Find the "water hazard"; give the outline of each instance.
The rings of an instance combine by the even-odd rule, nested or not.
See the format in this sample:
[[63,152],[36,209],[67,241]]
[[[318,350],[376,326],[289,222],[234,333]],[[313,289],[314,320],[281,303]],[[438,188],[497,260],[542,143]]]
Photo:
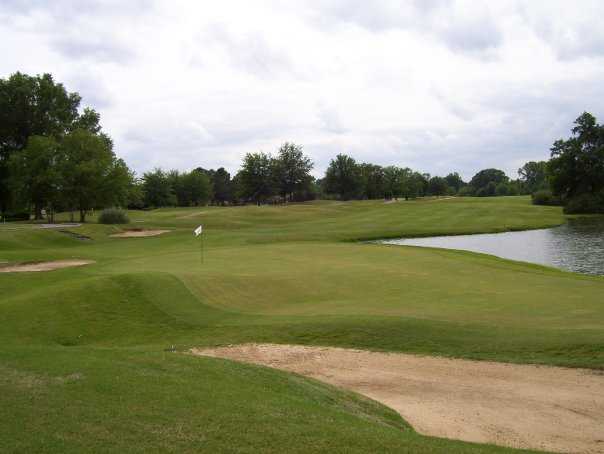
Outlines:
[[604,275],[604,217],[586,217],[584,218],[570,219],[566,224],[553,228],[527,231],[490,234],[482,234],[405,239],[384,240],[386,244],[406,245],[465,250],[494,255],[499,257],[551,266],[574,272],[597,275]]

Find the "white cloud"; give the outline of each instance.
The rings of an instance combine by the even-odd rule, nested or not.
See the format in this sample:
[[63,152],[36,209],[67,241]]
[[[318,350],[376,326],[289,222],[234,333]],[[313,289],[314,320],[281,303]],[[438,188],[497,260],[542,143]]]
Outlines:
[[570,3],[562,1],[393,1],[327,0],[295,3],[276,0],[205,2],[180,1],[78,1],[6,0],[0,4],[0,32],[3,48],[0,78],[17,71],[36,73],[50,72],[70,89],[81,92],[84,104],[99,109],[105,130],[114,138],[117,152],[139,172],[158,166],[183,169],[222,166],[234,172],[245,152],[273,151],[286,140],[302,143],[316,162],[315,171],[319,176],[335,153],[349,153],[359,160],[407,166],[436,174],[459,171],[466,177],[485,167],[500,167],[512,175],[524,160],[546,158],[553,140],[568,133],[573,119],[585,109],[603,116],[604,34],[597,20],[604,12],[601,2],[587,0]]

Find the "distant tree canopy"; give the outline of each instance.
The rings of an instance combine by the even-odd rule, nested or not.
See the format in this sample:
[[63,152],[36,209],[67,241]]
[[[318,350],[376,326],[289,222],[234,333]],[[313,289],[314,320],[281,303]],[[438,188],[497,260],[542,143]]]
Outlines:
[[310,174],[315,166],[299,144],[284,142],[275,155],[259,152],[245,154],[240,170],[232,177],[223,167],[207,170],[199,167],[191,171],[153,169],[139,178],[114,153],[112,140],[102,131],[99,114],[91,108],[80,109],[81,96],[69,92],[49,74],[34,76],[17,73],[0,80],[0,211],[6,215],[7,211],[33,213],[38,220],[45,209],[51,216],[57,210],[78,211],[83,222],[89,209],[115,206],[134,208],[176,206],[196,206],[208,204],[273,203],[310,200],[320,196],[344,200],[454,195],[495,196],[534,194],[533,203],[553,204],[562,202],[567,212],[604,212],[604,128],[586,111],[575,122],[571,138],[553,143],[550,161],[528,162],[518,169],[518,180],[510,180],[501,169],[489,168],[481,170],[467,184],[456,171],[442,177],[421,173],[405,167],[359,163],[349,155],[339,154],[331,160],[323,178],[317,180]]
[[234,184],[237,188],[233,192],[235,196],[244,201],[251,201],[257,203],[262,203],[279,196],[283,202],[309,199],[314,198],[313,187],[313,178],[310,174],[313,164],[310,158],[303,154],[302,147],[290,142],[285,142],[278,150],[277,157],[262,152],[256,153],[249,153],[245,156],[240,170],[236,176]]
[[343,154],[339,154],[331,161],[325,175],[324,181],[325,189],[327,193],[337,194],[342,200],[347,200],[356,198],[360,196],[363,182],[361,171],[355,160],[351,157]]
[[457,172],[452,172],[454,173],[449,173],[445,178],[447,184],[449,188],[451,188],[453,193],[458,193],[460,189],[466,185],[466,184],[461,177]]
[[276,187],[280,195],[285,199],[294,200],[296,194],[307,190],[312,179],[310,173],[314,165],[311,159],[303,154],[302,147],[293,143],[285,142],[280,148],[277,156],[273,161],[272,169],[275,174],[275,181]]
[[213,188],[213,202],[220,205],[223,205],[233,199],[233,189],[230,174],[222,167],[221,167],[214,171],[210,171],[209,174]]
[[508,183],[509,179],[504,172],[498,169],[489,168],[480,171],[472,178],[469,184],[473,188],[475,196],[492,196],[496,195],[496,190],[498,185]]
[[519,178],[523,185],[526,192],[533,193],[537,191],[548,187],[548,180],[547,161],[530,161],[518,170]]
[[[429,195],[438,196],[446,194],[456,194],[457,190],[450,186],[445,178],[439,177],[431,177],[427,174],[416,172],[409,168],[403,168],[396,166],[390,166],[382,167],[378,165],[367,163],[357,163],[352,157],[341,154],[332,159],[324,177],[321,181],[322,192],[328,196],[334,196],[343,200],[356,199],[397,198],[402,197],[406,199]],[[464,184],[460,177],[456,182],[460,187]]]

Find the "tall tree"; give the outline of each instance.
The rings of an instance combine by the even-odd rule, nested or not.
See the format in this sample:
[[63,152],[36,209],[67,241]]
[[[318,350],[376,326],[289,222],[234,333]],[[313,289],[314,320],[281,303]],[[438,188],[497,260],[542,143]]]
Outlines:
[[428,191],[430,195],[437,196],[441,196],[446,194],[448,189],[447,181],[443,177],[435,176],[429,179]]
[[152,207],[160,207],[176,205],[176,197],[174,193],[169,179],[166,173],[160,169],[157,168],[152,171],[144,173],[142,180],[142,186],[145,206]]
[[359,167],[356,162],[352,157],[342,154],[338,154],[335,159],[331,160],[324,179],[325,189],[327,193],[336,194],[343,200],[347,200],[357,198],[362,194],[362,179]]
[[280,148],[277,156],[273,162],[274,179],[280,194],[285,199],[293,200],[295,193],[301,193],[309,190],[312,179],[310,173],[314,165],[311,159],[303,154],[302,146],[289,142],[285,142]]
[[248,153],[244,158],[241,170],[238,174],[239,178],[240,194],[242,198],[251,200],[257,203],[264,201],[275,193],[275,184],[273,171],[274,167],[273,160],[270,155],[261,152],[259,153]]
[[222,166],[214,172],[211,177],[211,181],[213,188],[213,199],[215,204],[223,205],[227,202],[232,200],[233,196],[232,190],[232,186],[230,174]]
[[63,195],[69,207],[80,211],[80,222],[85,222],[86,212],[95,207],[111,204],[126,204],[127,192],[131,178],[131,174],[123,160],[116,157],[107,138],[84,130],[76,130],[66,135],[61,144],[61,151],[58,162],[58,169],[62,176],[62,183]]
[[384,198],[397,198],[402,196],[405,191],[404,186],[406,173],[406,169],[402,169],[398,167],[394,166],[388,166],[383,169],[384,177]]
[[502,170],[491,168],[480,170],[477,174],[476,173],[470,182],[470,185],[473,189],[476,196],[494,196],[496,192],[496,187],[501,183],[508,183],[508,178]]
[[448,174],[445,178],[447,185],[455,191],[455,193],[459,192],[459,191],[465,184],[465,183],[461,177],[457,172],[453,172]]
[[208,203],[212,196],[212,185],[209,177],[204,172],[200,172],[196,170],[182,175],[182,185],[188,201],[188,204],[196,206],[204,205]]
[[518,171],[519,178],[524,188],[524,193],[532,194],[538,190],[546,188],[548,186],[547,175],[547,162],[543,161],[529,161],[522,166]]
[[384,170],[381,166],[368,163],[361,163],[359,166],[363,187],[363,194],[366,198],[371,199],[384,198]]
[[10,180],[11,185],[25,202],[33,204],[36,219],[41,219],[43,209],[48,208],[51,215],[57,207],[59,202],[61,183],[60,173],[57,167],[60,149],[56,140],[51,137],[33,136],[29,138],[27,146],[18,153],[14,153],[9,160]]
[[595,194],[600,191],[604,190],[604,126],[597,124],[595,117],[585,111],[575,122],[575,126],[572,130],[572,135],[569,139],[556,141],[551,149],[551,159],[548,164],[548,170],[551,177],[551,184],[553,192],[564,199],[569,199],[584,194]]
[[[8,161],[11,155],[25,148],[30,136],[52,136],[58,139],[71,129],[75,121],[79,118],[78,109],[81,98],[77,93],[68,93],[63,85],[55,82],[50,74],[45,74],[41,76],[29,76],[18,72],[5,79],[0,79],[0,210],[4,211],[9,207],[10,195],[8,188],[9,170]],[[88,118],[90,114],[85,114]]]

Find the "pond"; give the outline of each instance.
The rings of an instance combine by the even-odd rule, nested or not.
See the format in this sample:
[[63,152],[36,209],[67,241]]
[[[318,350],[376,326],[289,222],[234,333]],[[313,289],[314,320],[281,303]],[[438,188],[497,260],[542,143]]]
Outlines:
[[386,240],[382,243],[391,244],[456,249],[489,254],[508,259],[523,261],[545,265],[580,273],[598,275],[604,275],[604,217],[586,217],[568,220],[563,226],[547,229],[489,234],[482,234]]

